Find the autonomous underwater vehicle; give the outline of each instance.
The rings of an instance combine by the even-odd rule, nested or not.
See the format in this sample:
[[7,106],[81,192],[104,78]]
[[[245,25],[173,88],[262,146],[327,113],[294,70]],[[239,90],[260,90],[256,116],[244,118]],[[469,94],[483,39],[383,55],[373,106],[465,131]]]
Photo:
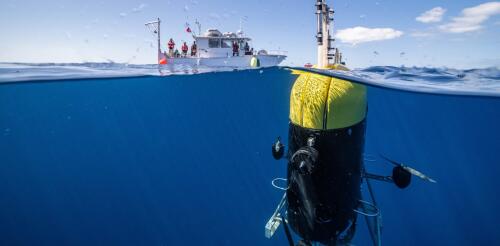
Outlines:
[[[277,160],[285,157],[287,161],[287,179],[277,178],[272,181],[273,186],[285,192],[275,211],[265,226],[265,236],[269,238],[273,236],[278,227],[282,224],[290,246],[311,245],[317,243],[325,245],[348,245],[354,237],[358,215],[365,216],[374,246],[381,246],[381,214],[376,204],[370,180],[376,180],[394,183],[398,188],[407,188],[413,175],[430,182],[436,181],[410,167],[384,157],[386,161],[394,166],[391,176],[382,176],[368,173],[364,166],[364,149],[367,109],[366,86],[338,78],[326,76],[307,69],[292,70],[298,77],[293,86],[290,97],[290,117],[287,152],[280,138],[272,145],[272,156]],[[333,40],[330,34],[330,25],[333,20],[333,11],[324,0],[316,0],[318,59],[317,69],[348,70],[342,60],[339,51],[331,46]],[[361,192],[362,181],[366,183],[372,201],[363,200]],[[296,245],[293,239],[292,230],[302,239]],[[287,183],[282,187],[278,186],[279,181]]]

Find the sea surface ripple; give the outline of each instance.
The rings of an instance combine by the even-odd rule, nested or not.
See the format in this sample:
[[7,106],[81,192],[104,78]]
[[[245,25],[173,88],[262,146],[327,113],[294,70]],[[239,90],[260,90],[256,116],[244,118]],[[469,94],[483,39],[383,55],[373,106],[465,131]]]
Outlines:
[[[372,66],[367,68],[355,69],[347,72],[337,71],[329,71],[310,69],[306,70],[318,72],[328,76],[344,78],[377,87],[382,87],[415,92],[444,94],[500,97],[500,68],[496,67],[476,69],[464,69],[419,67]],[[26,82],[77,79],[86,79],[128,77],[153,76],[186,75],[213,72],[231,72],[242,70],[241,68],[221,67],[196,67],[177,65],[158,66],[154,64],[144,65],[138,65],[114,63],[0,63],[0,83]],[[305,68],[287,67],[268,68],[269,69],[280,69],[284,70]]]

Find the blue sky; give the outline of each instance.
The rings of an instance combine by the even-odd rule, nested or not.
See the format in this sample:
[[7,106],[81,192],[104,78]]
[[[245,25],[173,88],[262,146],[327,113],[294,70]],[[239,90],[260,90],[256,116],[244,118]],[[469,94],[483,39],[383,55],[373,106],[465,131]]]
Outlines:
[[[190,36],[184,31],[186,21],[193,27],[195,19],[200,20],[203,30],[214,26],[222,31],[235,31],[239,28],[240,18],[246,16],[243,26],[244,31],[254,39],[253,46],[259,49],[288,51],[287,65],[303,66],[306,62],[316,62],[314,0],[256,0],[252,1],[204,0],[132,0],[112,1],[94,0],[80,1],[58,0],[45,1],[25,0],[3,0],[0,4],[0,27],[2,31],[0,38],[0,62],[97,62],[108,61],[136,63],[140,64],[156,62],[155,38],[142,24],[159,17],[163,20],[162,31],[162,46],[166,45],[167,38],[173,37],[178,43],[182,40],[191,41]],[[500,66],[500,1],[448,0],[418,1],[384,0],[371,1],[363,0],[332,0],[328,1],[336,10],[336,44],[343,51],[345,59],[350,67],[365,67],[374,65],[441,66],[461,68]]]

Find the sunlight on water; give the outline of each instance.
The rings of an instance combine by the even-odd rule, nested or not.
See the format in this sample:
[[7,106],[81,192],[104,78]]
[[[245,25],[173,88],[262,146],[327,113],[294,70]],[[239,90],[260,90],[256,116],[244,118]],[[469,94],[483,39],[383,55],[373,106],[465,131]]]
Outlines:
[[[383,87],[416,92],[465,95],[494,96],[500,96],[500,69],[496,68],[476,69],[470,69],[464,70],[444,68],[410,67],[375,66],[363,69],[358,69],[347,72],[337,71],[312,70],[330,76],[336,76],[378,87]],[[213,72],[226,72],[242,70],[242,68],[180,65],[163,65],[159,67],[153,64],[147,65],[137,65],[117,63],[68,63],[64,64],[48,63],[41,64],[27,63],[0,63],[0,83],[28,81],[54,80],[69,79],[126,77],[151,76],[186,75]],[[304,69],[302,68],[287,68],[291,69]]]

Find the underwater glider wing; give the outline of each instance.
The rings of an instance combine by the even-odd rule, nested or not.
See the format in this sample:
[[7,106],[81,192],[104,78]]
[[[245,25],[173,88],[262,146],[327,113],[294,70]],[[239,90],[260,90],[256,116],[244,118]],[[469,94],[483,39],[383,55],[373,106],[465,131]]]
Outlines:
[[399,163],[386,157],[382,155],[381,156],[381,157],[392,164],[397,167],[400,167],[411,174],[429,182],[433,183],[437,183],[435,180],[426,175],[419,171],[415,169],[405,165],[401,163]]

